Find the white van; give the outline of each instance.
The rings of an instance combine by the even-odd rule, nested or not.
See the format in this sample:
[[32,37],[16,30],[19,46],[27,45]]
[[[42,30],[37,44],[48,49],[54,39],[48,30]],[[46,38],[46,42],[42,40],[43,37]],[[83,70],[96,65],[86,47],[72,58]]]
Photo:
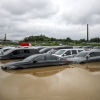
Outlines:
[[73,57],[77,54],[82,51],[84,51],[84,49],[61,49],[57,51],[52,55],[55,55],[59,57],[65,58],[69,58]]

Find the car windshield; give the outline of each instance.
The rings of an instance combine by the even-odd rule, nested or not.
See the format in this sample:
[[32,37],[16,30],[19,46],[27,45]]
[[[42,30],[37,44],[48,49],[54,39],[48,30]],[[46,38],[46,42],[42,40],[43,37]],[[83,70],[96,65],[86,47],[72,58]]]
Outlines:
[[75,57],[84,57],[89,53],[87,52],[82,52],[78,53]]
[[3,55],[6,55],[10,53],[11,52],[13,51],[10,49],[8,50],[4,52],[3,51]]
[[24,59],[23,58],[23,62],[28,62],[37,57],[37,55],[32,55],[28,57]]
[[56,50],[52,49],[47,52],[49,54],[54,54]]
[[66,50],[58,50],[58,51],[53,54],[59,55],[62,55]]
[[39,51],[40,52],[42,52],[48,48],[44,48]]

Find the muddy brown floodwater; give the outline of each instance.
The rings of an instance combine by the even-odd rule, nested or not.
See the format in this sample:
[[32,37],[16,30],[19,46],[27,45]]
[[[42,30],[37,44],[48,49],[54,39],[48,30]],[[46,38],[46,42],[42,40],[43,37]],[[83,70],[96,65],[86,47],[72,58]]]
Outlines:
[[[100,100],[100,62],[95,62],[97,63],[79,64],[74,64],[62,66],[56,66],[41,68],[22,69],[18,70],[2,70],[0,67],[0,100]],[[9,62],[9,60],[5,61],[0,61],[0,66],[5,63],[8,62]]]

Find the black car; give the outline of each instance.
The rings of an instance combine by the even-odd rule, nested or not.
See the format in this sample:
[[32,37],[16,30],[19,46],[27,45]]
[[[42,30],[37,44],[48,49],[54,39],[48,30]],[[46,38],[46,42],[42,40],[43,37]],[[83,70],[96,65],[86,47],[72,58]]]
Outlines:
[[53,55],[45,54],[34,54],[36,55],[32,55],[28,57],[23,60],[15,62],[11,62],[7,63],[2,66],[0,66],[4,69],[11,69],[26,68],[32,68],[36,67],[34,68],[39,67],[51,66],[60,65],[64,65],[69,63],[66,59],[58,57]]
[[35,54],[39,54],[39,51],[37,49],[29,48],[15,48],[13,49],[7,50],[7,51],[2,53],[0,56],[0,60],[5,59],[18,59],[25,58],[31,55]]

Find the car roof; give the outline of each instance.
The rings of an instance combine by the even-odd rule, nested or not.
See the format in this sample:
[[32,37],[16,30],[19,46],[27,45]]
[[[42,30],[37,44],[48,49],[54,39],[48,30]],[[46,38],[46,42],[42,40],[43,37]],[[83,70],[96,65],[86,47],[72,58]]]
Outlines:
[[[13,50],[26,50],[24,49],[31,50],[29,49],[33,50],[35,48],[10,48]],[[37,49],[36,48],[36,50],[37,50]]]
[[[48,54],[49,53],[44,53],[42,54],[32,54],[38,56],[44,55],[45,57],[46,55],[58,57],[59,56]],[[59,58],[61,58],[60,56]],[[32,56],[32,55],[31,54],[31,56]]]
[[70,50],[83,50],[85,49],[76,48],[74,49],[58,49],[61,50],[67,50],[65,51]]
[[90,53],[93,52],[100,52],[100,50],[90,49],[92,50],[86,51],[81,51],[84,52]]

